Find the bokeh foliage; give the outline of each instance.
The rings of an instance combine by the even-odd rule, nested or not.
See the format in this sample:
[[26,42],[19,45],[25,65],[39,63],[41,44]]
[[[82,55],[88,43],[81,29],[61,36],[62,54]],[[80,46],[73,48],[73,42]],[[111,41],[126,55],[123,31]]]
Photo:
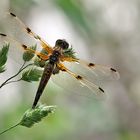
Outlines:
[[[43,94],[42,101],[49,105],[54,103],[58,105],[58,108],[55,114],[51,115],[41,123],[30,129],[28,129],[21,127],[10,132],[6,135],[3,135],[0,139],[6,140],[13,139],[32,139],[36,140],[43,139],[43,140],[48,139],[56,140],[71,139],[79,140],[77,139],[100,140],[140,140],[140,120],[139,105],[140,98],[139,94],[140,88],[139,72],[140,68],[139,59],[139,27],[140,19],[138,15],[140,14],[139,9],[139,1],[137,0],[133,1],[127,0],[125,2],[120,0],[115,3],[107,1],[92,1],[76,0],[78,1],[70,0],[58,0],[48,1],[42,0],[38,2],[33,0],[26,1],[18,0],[11,0],[10,2],[9,9],[16,12],[19,15],[25,19],[28,19],[28,15],[35,7],[39,11],[49,12],[44,7],[51,3],[50,11],[51,8],[62,12],[67,18],[75,32],[74,37],[79,35],[82,41],[87,43],[86,49],[89,55],[94,54],[97,60],[104,63],[106,62],[110,63],[118,68],[121,74],[121,78],[119,82],[113,82],[108,84],[108,91],[112,96],[104,104],[99,101],[93,102],[86,101],[84,102],[80,100],[81,98],[63,94],[55,94],[58,92],[58,88],[51,85],[48,86],[46,90],[46,95]],[[20,86],[20,103],[16,104],[16,106],[9,105],[6,109],[1,109],[0,122],[0,129],[6,128],[19,120],[24,111],[31,106],[35,90],[32,88],[28,88],[28,94],[27,92],[27,88]],[[131,25],[125,27],[125,19],[133,19]],[[130,10],[132,16],[126,14],[123,14]],[[105,18],[105,14],[108,14],[108,19]],[[36,83],[33,87],[38,86]],[[114,22],[113,17],[116,17]],[[30,83],[27,87],[31,86]],[[121,13],[118,16],[117,13]]]

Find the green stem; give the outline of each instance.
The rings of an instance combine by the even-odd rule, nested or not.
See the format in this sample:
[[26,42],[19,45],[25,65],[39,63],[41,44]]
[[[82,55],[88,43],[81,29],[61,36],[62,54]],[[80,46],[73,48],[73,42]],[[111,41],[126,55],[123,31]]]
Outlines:
[[17,73],[9,78],[0,85],[0,88],[2,88],[7,82],[15,77],[20,73],[24,66],[26,62],[25,61]]
[[7,82],[7,83],[4,84],[6,85],[12,83],[18,82],[22,80],[22,78],[20,78],[20,79]]
[[19,123],[17,123],[17,124],[1,132],[0,135],[1,135],[14,128],[18,126],[19,125],[21,124]]
[[[4,85],[11,83],[11,82],[7,82],[19,75],[25,69],[29,66],[33,65],[33,64],[29,64],[25,66],[25,61],[24,63],[16,74],[9,78],[4,82],[0,86],[1,89]],[[25,67],[24,66],[25,66]]]

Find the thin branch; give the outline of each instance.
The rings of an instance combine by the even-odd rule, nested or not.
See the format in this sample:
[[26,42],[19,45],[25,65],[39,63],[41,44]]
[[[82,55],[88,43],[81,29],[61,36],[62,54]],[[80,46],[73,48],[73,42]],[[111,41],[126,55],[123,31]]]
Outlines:
[[0,133],[0,135],[1,135],[14,128],[18,126],[19,125],[21,124],[19,123],[17,123],[17,124],[7,129]]
[[25,62],[26,63],[25,61],[17,73],[9,78],[4,82],[0,85],[0,89],[1,88],[5,85],[12,82],[13,81],[9,82],[7,81],[9,81],[17,76],[25,69],[29,66],[33,65],[33,63],[29,64],[25,66]]
[[20,79],[7,82],[7,83],[4,84],[6,85],[12,83],[21,81],[22,79],[21,77]]

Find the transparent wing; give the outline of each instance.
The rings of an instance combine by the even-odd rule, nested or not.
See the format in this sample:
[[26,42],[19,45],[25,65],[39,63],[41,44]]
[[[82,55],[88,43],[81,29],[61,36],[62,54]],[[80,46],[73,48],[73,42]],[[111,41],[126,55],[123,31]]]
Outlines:
[[39,56],[40,57],[43,59],[46,59],[44,60],[48,59],[48,56],[37,51],[31,48],[31,45],[30,47],[24,44],[22,44],[18,41],[7,35],[2,33],[0,33],[0,48],[2,48],[5,43],[9,43],[10,45],[9,50],[9,54],[13,60],[14,59],[17,63],[22,64],[23,64],[23,63],[25,59],[23,59],[23,54],[28,51],[28,53]]
[[97,78],[102,79],[103,79],[118,80],[120,77],[119,72],[115,69],[109,66],[102,65],[93,63],[91,62],[89,63],[85,61],[79,60],[79,62],[75,64],[79,65],[77,66],[81,65],[81,66],[86,68],[92,72]]
[[82,75],[76,74],[70,71],[60,71],[59,73],[54,75],[51,77],[54,83],[63,88],[67,90],[65,91],[68,92],[73,93],[73,94],[82,96],[86,97],[90,99],[103,99],[105,98],[105,94],[104,90],[100,87],[96,85],[92,82],[91,82]]
[[23,62],[23,53],[25,52],[23,46],[22,48],[22,44],[10,38],[5,34],[0,33],[0,48],[2,48],[5,43],[9,43],[10,45],[8,55],[9,56],[14,60],[17,62],[15,63],[22,64],[23,64],[24,60]]
[[115,80],[119,79],[120,75],[119,77],[119,74],[114,68],[107,66],[100,65],[91,63],[87,63],[79,60],[79,62],[69,62],[71,63],[65,62],[64,64],[65,66],[74,72],[80,75],[81,75],[89,81],[98,85],[101,85],[99,84],[103,83],[103,81],[111,80]]
[[8,35],[13,38],[14,38],[20,42],[24,42],[24,43],[29,45],[34,44],[35,44],[35,43],[34,39],[29,36],[25,31],[24,33],[24,29],[22,25],[18,23],[16,19],[15,21],[15,17],[14,19],[12,15],[11,17],[9,13],[5,13],[5,14],[1,16],[0,25],[1,27],[0,32]]
[[[114,68],[97,64],[92,63],[88,63],[84,61],[79,60],[78,62],[69,62],[71,63],[66,62],[63,66],[65,65],[68,68],[63,68],[62,67],[62,71],[58,72],[60,73],[55,75],[52,77],[54,83],[55,83],[63,88],[68,90],[72,92],[73,93],[82,95],[92,99],[103,99],[105,96],[104,90],[99,86],[96,86],[101,84],[102,80],[108,79],[115,80],[119,79],[119,74]],[[63,70],[64,69],[64,72]],[[72,71],[74,72],[71,72]]]
[[0,31],[1,32],[2,32],[14,38],[15,38],[20,41],[24,42],[24,43],[29,45],[30,47],[33,44],[37,43],[36,41],[38,41],[38,47],[40,45],[41,49],[43,47],[48,53],[52,51],[52,49],[50,45],[46,42],[38,35],[35,33],[20,20],[15,14],[11,13],[6,13],[3,15],[1,15],[0,26],[2,27]]

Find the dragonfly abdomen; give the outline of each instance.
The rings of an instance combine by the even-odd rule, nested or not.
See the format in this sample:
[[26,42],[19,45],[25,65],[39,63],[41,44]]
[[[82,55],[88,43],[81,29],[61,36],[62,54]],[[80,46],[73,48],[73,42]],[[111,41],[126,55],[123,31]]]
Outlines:
[[53,64],[49,62],[45,67],[44,70],[40,83],[38,89],[33,103],[32,108],[36,108],[35,107],[37,104],[40,98],[40,97],[42,94],[51,76],[54,69],[55,64]]
[[33,103],[32,108],[36,108],[35,107],[37,104],[40,98],[40,97],[42,94],[51,76],[55,67],[55,65],[59,60],[60,52],[56,50],[55,50],[49,58],[49,60],[48,64],[46,64],[44,69],[43,74],[41,78],[41,79],[37,92]]

